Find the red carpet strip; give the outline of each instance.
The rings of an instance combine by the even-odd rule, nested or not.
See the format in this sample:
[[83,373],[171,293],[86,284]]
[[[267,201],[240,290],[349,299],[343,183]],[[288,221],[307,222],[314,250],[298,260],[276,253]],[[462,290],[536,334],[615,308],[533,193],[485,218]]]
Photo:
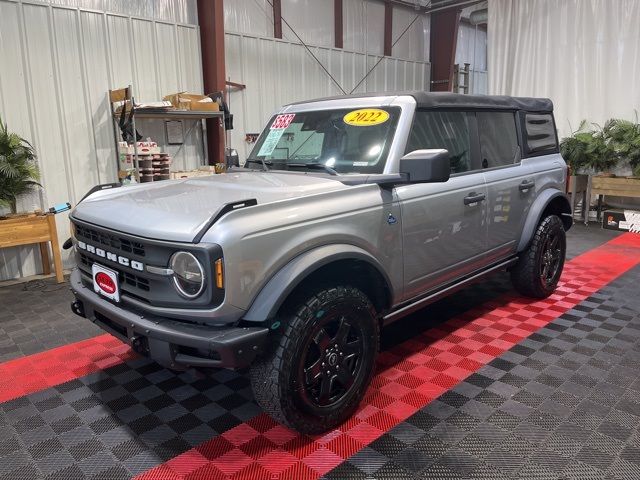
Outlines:
[[338,429],[314,438],[298,434],[278,424],[264,413],[138,476],[137,480],[256,479],[314,479],[318,478],[480,368],[591,295],[640,262],[640,235],[625,234],[568,262],[557,292],[548,299],[535,301],[508,294],[475,308],[381,354],[378,363],[378,371],[357,414]]
[[118,364],[136,356],[128,346],[109,334],[105,334],[82,341],[13,360],[0,364],[0,402],[5,402],[29,394],[34,393]]

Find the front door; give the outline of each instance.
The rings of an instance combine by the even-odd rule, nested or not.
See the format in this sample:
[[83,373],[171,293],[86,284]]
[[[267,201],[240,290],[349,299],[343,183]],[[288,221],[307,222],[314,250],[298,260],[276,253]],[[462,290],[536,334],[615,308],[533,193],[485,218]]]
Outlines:
[[475,129],[475,115],[467,112],[417,111],[407,145],[406,152],[422,149],[446,148],[451,156],[452,176],[448,182],[440,183],[404,185],[396,189],[401,208],[403,236],[405,299],[410,299],[471,272],[483,266],[487,243],[486,217],[487,191],[482,170],[477,163],[476,142],[472,141]]

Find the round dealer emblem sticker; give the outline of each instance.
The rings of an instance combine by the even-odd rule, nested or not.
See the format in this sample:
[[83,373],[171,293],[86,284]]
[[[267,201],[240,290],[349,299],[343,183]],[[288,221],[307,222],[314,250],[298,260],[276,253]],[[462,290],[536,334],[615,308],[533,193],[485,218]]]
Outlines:
[[116,286],[114,282],[106,273],[102,272],[98,272],[95,277],[96,284],[106,293],[112,295],[116,290]]
[[361,109],[352,111],[343,116],[343,122],[352,126],[373,126],[381,124],[385,122],[389,119],[389,113],[384,110],[372,108],[365,109]]

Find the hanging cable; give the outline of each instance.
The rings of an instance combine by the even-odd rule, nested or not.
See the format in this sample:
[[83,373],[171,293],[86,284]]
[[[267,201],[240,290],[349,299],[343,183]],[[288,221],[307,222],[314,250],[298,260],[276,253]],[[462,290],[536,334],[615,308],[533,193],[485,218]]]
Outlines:
[[[297,33],[286,20],[285,18],[281,16],[282,22],[290,29],[297,39],[303,46],[311,56],[318,64],[326,74],[330,77],[334,84],[338,87],[341,92],[345,95],[347,94],[346,92],[335,78],[331,74],[324,65],[315,55],[307,45],[301,38]],[[273,4],[271,0],[266,0],[269,5],[273,8]]]

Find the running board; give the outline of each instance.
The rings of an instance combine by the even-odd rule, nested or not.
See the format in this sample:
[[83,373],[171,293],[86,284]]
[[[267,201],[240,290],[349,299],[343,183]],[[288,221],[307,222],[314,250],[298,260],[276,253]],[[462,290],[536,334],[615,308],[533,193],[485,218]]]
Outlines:
[[509,259],[480,272],[473,274],[428,295],[410,303],[390,313],[383,317],[383,325],[387,325],[406,316],[467,286],[485,276],[495,272],[509,267],[513,265],[518,261],[518,257],[514,257]]

